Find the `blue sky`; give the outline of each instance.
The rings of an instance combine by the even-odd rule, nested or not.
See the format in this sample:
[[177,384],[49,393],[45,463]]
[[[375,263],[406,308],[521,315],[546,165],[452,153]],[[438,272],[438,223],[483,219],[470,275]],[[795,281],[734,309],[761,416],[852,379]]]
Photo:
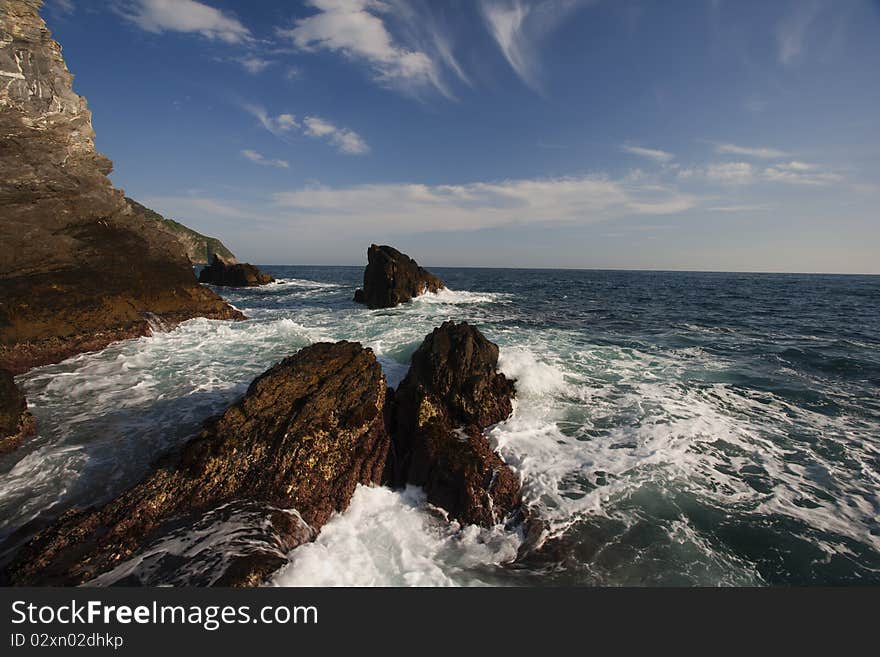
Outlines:
[[702,0],[671,2],[627,0],[238,0],[47,0],[43,13],[92,112],[98,148],[115,162],[114,183],[148,206],[210,235],[219,236],[242,259],[264,264],[361,264],[369,242],[392,243],[428,265],[618,268],[880,273],[880,3],[875,0]]

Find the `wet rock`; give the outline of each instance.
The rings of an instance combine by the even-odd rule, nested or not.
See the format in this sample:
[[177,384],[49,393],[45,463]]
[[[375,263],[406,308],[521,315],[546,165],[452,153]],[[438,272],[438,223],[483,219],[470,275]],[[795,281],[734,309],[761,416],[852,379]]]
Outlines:
[[150,329],[143,316],[147,311],[173,324],[197,316],[240,320],[243,316],[210,290],[197,284],[188,258],[179,241],[126,202],[122,191],[115,189],[107,176],[113,168],[110,160],[95,151],[91,116],[84,98],[76,94],[58,43],[53,40],[38,12],[41,3],[34,0],[6,0],[0,4],[0,202],[2,207],[0,263],[0,365],[17,373],[88,350],[99,349],[116,340],[148,334]]
[[410,300],[427,292],[437,292],[445,287],[444,283],[437,277],[418,265],[415,260],[389,246],[380,246],[372,244],[367,251],[368,261],[364,275],[364,286],[355,293],[354,302],[366,304],[371,309],[392,307]]
[[[151,475],[100,509],[70,511],[24,546],[8,569],[8,578],[12,584],[80,584],[108,571],[135,555],[142,546],[162,535],[174,521],[242,500],[270,505],[279,509],[296,509],[313,536],[334,512],[346,509],[357,484],[379,483],[387,458],[390,440],[385,417],[386,382],[373,352],[356,343],[317,343],[280,362],[253,382],[244,397],[221,416],[207,422],[202,432],[177,452],[161,460]],[[222,583],[248,585],[260,582],[278,561],[271,554],[251,555],[231,569]],[[296,546],[302,529],[293,522],[284,534],[285,550]]]
[[519,478],[492,449],[483,431],[491,425],[506,419],[512,411],[513,383],[497,370],[498,348],[477,329],[465,323],[446,322],[428,336],[414,354],[409,372],[396,391],[396,418],[392,469],[394,482],[424,486],[430,502],[445,509],[451,516],[463,522],[489,526],[502,521],[519,507],[521,498]]
[[36,433],[36,423],[34,418],[27,410],[26,398],[15,384],[12,373],[4,369],[0,369],[0,455],[9,452],[17,448],[28,437]]
[[273,282],[274,278],[270,275],[261,273],[257,267],[248,263],[228,262],[215,253],[211,264],[202,269],[199,275],[199,282],[219,286],[240,287],[259,286]]

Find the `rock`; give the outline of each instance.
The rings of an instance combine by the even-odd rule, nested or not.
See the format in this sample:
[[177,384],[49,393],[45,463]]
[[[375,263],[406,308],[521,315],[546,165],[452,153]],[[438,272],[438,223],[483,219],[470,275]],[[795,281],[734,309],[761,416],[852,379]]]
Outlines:
[[165,217],[130,198],[126,197],[126,203],[137,213],[148,219],[153,220],[159,229],[172,235],[180,244],[192,265],[207,265],[215,254],[219,255],[228,263],[236,262],[234,255],[219,239],[203,235],[192,229],[176,221]]
[[12,373],[4,369],[0,369],[0,454],[5,454],[17,448],[28,437],[36,433],[36,423],[34,418],[27,410],[26,398],[15,384]]
[[109,159],[95,152],[91,115],[84,99],[73,92],[71,76],[62,58],[60,46],[51,37],[38,12],[41,3],[36,0],[5,0],[0,7],[0,239],[0,365],[16,373],[84,351],[98,349],[116,340],[148,334],[151,330],[143,315],[149,312],[172,324],[196,316],[240,320],[243,316],[210,290],[198,285],[187,257],[179,241],[127,204],[122,191],[114,189],[107,176],[113,167]]
[[202,269],[199,275],[199,282],[220,286],[241,287],[265,285],[274,281],[272,276],[261,273],[257,267],[248,263],[237,263],[225,261],[222,257],[215,253],[210,265]]
[[431,333],[413,355],[411,368],[397,389],[395,398],[396,410],[392,473],[392,479],[396,484],[408,483],[423,486],[431,503],[443,508],[453,517],[463,522],[489,526],[496,524],[518,509],[521,501],[520,484],[517,476],[491,448],[483,432],[488,427],[507,418],[512,411],[513,383],[497,371],[498,347],[485,338],[479,330],[465,323],[446,322]]
[[[334,344],[320,343],[305,348],[268,370],[251,384],[245,396],[221,416],[208,421],[201,433],[177,452],[162,459],[146,479],[101,508],[67,513],[24,546],[6,572],[11,584],[79,584],[100,575],[135,555],[141,547],[180,521],[232,502],[251,501],[283,509],[295,509],[311,531],[303,534],[303,527],[274,528],[284,533],[285,549],[292,549],[302,535],[313,536],[332,515],[347,508],[356,485],[380,482],[390,443],[385,416],[386,382],[373,352],[356,343],[342,342]],[[270,554],[249,555],[221,577],[222,583],[256,584],[278,563]]]
[[371,309],[392,307],[410,300],[427,292],[438,292],[445,287],[444,283],[437,277],[418,265],[413,259],[389,246],[379,246],[372,244],[367,251],[368,261],[364,274],[364,287],[355,292],[354,301],[365,304]]

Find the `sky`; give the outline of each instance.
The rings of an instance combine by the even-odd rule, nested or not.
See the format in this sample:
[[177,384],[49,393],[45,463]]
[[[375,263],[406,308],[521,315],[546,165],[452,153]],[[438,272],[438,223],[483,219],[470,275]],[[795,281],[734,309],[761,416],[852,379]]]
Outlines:
[[880,273],[880,0],[681,0],[205,0],[46,0],[43,14],[75,77],[74,89],[89,100],[98,149],[114,161],[113,183],[154,210],[222,240],[240,259],[262,264],[363,264],[369,243],[390,243],[428,266],[471,266]]

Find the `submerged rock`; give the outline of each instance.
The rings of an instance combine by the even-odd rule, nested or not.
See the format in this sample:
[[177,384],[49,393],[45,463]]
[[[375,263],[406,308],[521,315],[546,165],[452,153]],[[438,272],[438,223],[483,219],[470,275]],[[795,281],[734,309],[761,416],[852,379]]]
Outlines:
[[221,319],[239,319],[243,317],[213,292],[197,284],[188,258],[179,241],[126,202],[122,191],[115,189],[107,176],[113,168],[110,160],[95,151],[92,123],[85,99],[75,93],[58,43],[54,41],[38,12],[41,3],[36,0],[5,0],[0,5],[0,190],[2,217],[0,227],[0,365],[17,373],[85,351],[102,348],[115,340],[149,334],[150,328],[143,315],[148,312],[174,323],[199,316]]
[[392,307],[410,300],[427,292],[437,292],[445,288],[443,281],[418,265],[415,260],[389,246],[380,246],[372,244],[367,251],[368,261],[364,274],[364,287],[355,292],[354,301],[365,304],[371,309]]
[[9,452],[20,446],[24,439],[36,433],[36,423],[34,418],[27,410],[27,403],[24,395],[15,384],[12,373],[4,369],[0,369],[0,455]]
[[214,254],[211,264],[203,268],[199,275],[199,282],[220,286],[239,287],[259,286],[273,282],[274,278],[270,275],[261,273],[257,267],[248,263],[238,263],[226,261],[217,254]]
[[465,323],[446,322],[427,336],[414,355],[409,372],[396,391],[396,422],[393,453],[392,478],[397,484],[408,483],[424,486],[430,502],[445,509],[453,517],[463,522],[489,526],[500,522],[519,507],[521,499],[519,478],[491,448],[483,432],[488,427],[507,418],[512,411],[513,383],[497,370],[498,348],[477,329]]
[[[145,545],[180,523],[231,502],[251,501],[282,509],[295,509],[307,527],[289,521],[273,528],[285,551],[314,535],[333,513],[346,509],[357,484],[380,483],[390,444],[385,415],[386,381],[373,352],[356,343],[342,342],[334,344],[320,343],[305,348],[270,369],[251,383],[246,395],[221,416],[207,422],[202,432],[177,452],[162,459],[146,479],[101,508],[69,512],[29,542],[6,571],[11,584],[80,584],[101,575],[134,556]],[[258,584],[284,561],[277,551],[251,553],[229,563],[216,583],[249,585]]]

